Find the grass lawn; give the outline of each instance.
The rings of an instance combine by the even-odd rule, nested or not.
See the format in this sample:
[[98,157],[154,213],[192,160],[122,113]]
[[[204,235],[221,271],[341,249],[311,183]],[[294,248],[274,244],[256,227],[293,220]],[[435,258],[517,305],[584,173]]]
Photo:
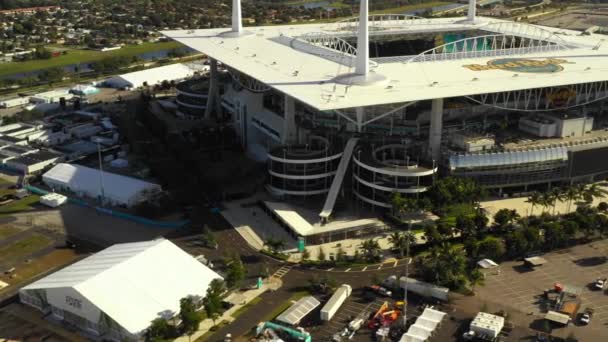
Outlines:
[[16,262],[37,251],[52,244],[53,240],[45,236],[33,232],[30,236],[16,241],[15,243],[0,247],[0,260],[9,264]]
[[248,310],[253,306],[262,301],[262,298],[260,297],[255,297],[255,298],[245,305],[235,311],[231,316],[236,319],[237,318],[242,314]]
[[21,232],[21,230],[12,226],[4,225],[5,226],[0,226],[0,240],[3,240],[20,232]]
[[381,10],[374,11],[370,10],[371,14],[398,14],[413,10],[428,8],[441,6],[446,5],[453,3],[454,2],[438,1],[433,1],[431,2],[427,2],[418,4],[406,5],[398,7]]
[[32,205],[39,202],[39,195],[30,195],[22,199],[16,200],[12,202],[2,206],[0,206],[0,215],[4,214],[8,214],[18,212],[32,209]]
[[127,56],[134,56],[149,52],[182,47],[180,43],[171,40],[171,42],[151,43],[145,43],[138,45],[134,45],[126,46],[118,50],[103,52],[91,50],[69,50],[67,54],[56,57],[46,60],[35,60],[23,62],[16,62],[0,64],[0,76],[6,76],[14,74],[46,69],[54,67],[63,67],[71,64],[84,63],[88,63],[104,59],[108,57]]
[[446,208],[446,214],[441,217],[440,221],[446,222],[452,226],[456,224],[456,218],[461,215],[472,217],[475,215],[475,208],[473,205],[465,203],[460,204],[452,205]]
[[30,279],[44,273],[49,273],[57,268],[68,264],[75,260],[77,256],[73,250],[67,249],[59,249],[61,250],[56,250],[35,260],[31,263],[22,265],[18,267],[15,273],[15,278],[11,279],[8,276],[0,275],[0,280],[1,280],[11,285],[1,290],[0,289],[0,294],[14,287],[19,287]]

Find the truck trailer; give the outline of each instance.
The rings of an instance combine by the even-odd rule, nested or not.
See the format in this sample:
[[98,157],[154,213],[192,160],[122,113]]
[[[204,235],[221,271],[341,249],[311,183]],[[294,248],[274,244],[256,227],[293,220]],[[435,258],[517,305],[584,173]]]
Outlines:
[[347,284],[343,284],[336,290],[332,296],[328,301],[323,307],[320,312],[320,316],[322,321],[328,321],[332,319],[332,318],[347,298],[351,295],[352,291],[351,286]]

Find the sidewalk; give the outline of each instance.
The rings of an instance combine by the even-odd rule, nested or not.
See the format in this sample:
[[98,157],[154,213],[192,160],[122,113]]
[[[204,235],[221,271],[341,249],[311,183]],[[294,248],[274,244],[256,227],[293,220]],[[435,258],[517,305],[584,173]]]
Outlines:
[[261,288],[238,293],[236,292],[231,295],[235,298],[238,298],[239,303],[227,310],[219,317],[215,321],[215,325],[212,319],[208,318],[204,320],[200,323],[199,328],[191,337],[187,336],[181,336],[174,340],[174,342],[189,342],[194,341],[210,331],[213,326],[219,324],[224,321],[230,323],[236,320],[232,316],[235,312],[268,290],[274,291],[282,286],[282,280],[273,277],[271,277],[264,280],[264,283]]

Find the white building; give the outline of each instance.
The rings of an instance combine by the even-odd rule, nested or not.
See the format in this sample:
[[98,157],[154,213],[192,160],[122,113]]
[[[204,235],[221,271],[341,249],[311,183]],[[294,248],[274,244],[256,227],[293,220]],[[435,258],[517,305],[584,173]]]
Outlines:
[[580,137],[592,130],[594,120],[593,117],[578,115],[575,113],[558,115],[538,114],[521,117],[519,121],[519,129],[523,131],[539,137],[557,137],[561,138],[570,137]]
[[161,191],[161,186],[157,184],[151,183],[138,179],[95,169],[75,164],[60,163],[47,172],[43,176],[43,182],[48,186],[56,191],[69,191],[75,193],[79,196],[94,198],[98,198],[102,197],[105,202],[114,205],[121,205],[132,206],[140,202],[144,201],[152,195]]
[[179,311],[179,302],[181,298],[192,296],[204,297],[211,281],[222,277],[166,239],[158,239],[151,241],[117,244],[22,288],[19,293],[21,302],[36,308],[45,313],[52,313],[54,318],[62,320],[102,339],[118,341],[140,340],[153,319],[160,317],[171,318]]
[[160,84],[164,81],[176,81],[185,79],[191,77],[197,72],[201,72],[208,70],[208,66],[204,66],[199,64],[191,64],[174,64],[133,72],[113,77],[112,77],[105,81],[104,84],[109,87],[116,88],[133,89],[142,87],[146,85],[151,86]]
[[11,159],[5,162],[5,165],[9,168],[18,171],[22,174],[28,175],[31,174],[38,173],[46,168],[62,159],[63,155],[48,151],[38,151],[36,152],[30,153],[17,157]]
[[59,103],[61,98],[67,100],[71,99],[74,95],[69,93],[69,89],[58,89],[50,91],[36,94],[30,97],[30,102],[36,104],[46,104]]

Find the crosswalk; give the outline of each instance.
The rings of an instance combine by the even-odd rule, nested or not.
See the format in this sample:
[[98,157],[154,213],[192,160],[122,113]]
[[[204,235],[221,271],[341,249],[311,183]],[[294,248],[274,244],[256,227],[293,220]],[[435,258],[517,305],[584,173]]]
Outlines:
[[280,279],[286,275],[291,269],[291,267],[289,266],[283,266],[277,270],[272,276],[274,278]]

